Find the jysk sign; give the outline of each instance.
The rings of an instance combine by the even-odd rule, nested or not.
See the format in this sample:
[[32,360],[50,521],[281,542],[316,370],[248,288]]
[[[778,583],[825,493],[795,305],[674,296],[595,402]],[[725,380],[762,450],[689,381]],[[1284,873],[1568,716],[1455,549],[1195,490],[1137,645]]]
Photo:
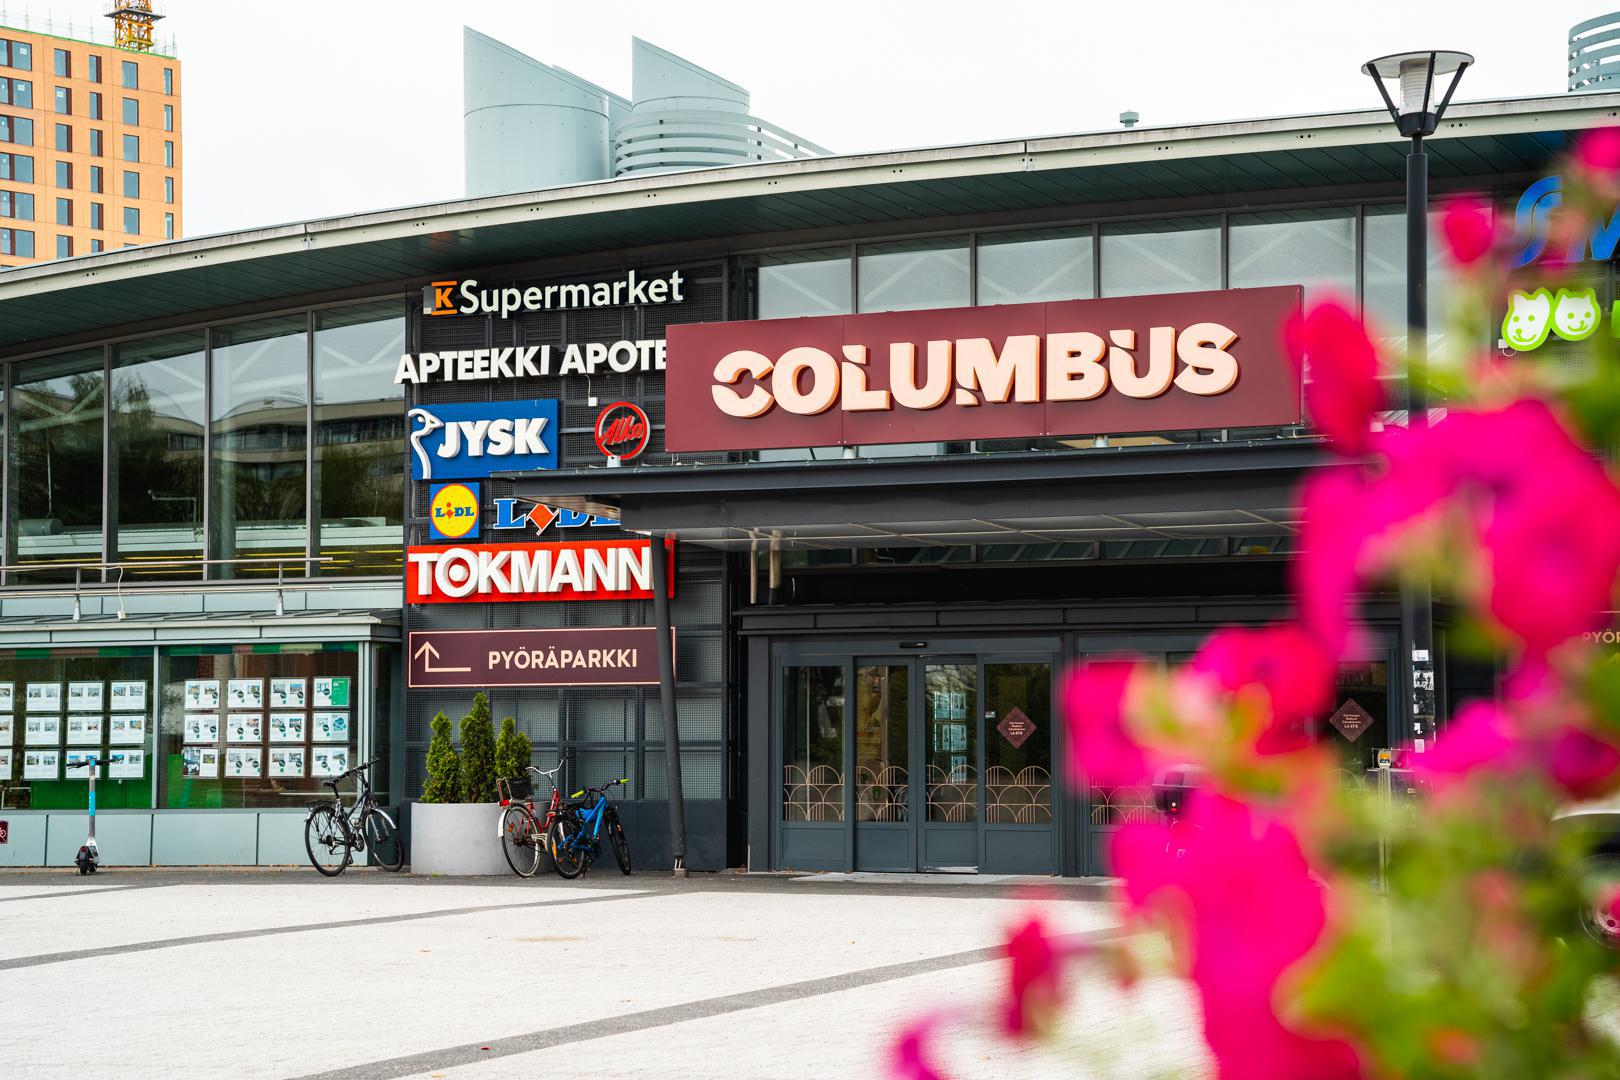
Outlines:
[[[553,601],[557,600],[652,600],[652,541],[640,539],[536,543],[494,543],[468,546],[452,545],[411,546],[407,549],[405,576],[408,603]],[[663,547],[669,568],[668,580],[673,581],[673,541],[665,540]]]
[[438,631],[412,632],[408,635],[408,686],[413,687],[566,686],[658,685],[657,630],[652,627],[612,627],[552,629]]
[[1301,304],[1298,286],[1160,296],[727,323],[670,325],[665,446],[670,451],[736,450],[1297,424],[1301,420],[1300,376],[1283,349],[1282,327]]
[[498,471],[550,470],[558,467],[557,443],[558,401],[546,399],[465,404],[418,405],[409,410],[411,464],[413,480],[468,479],[486,477]]

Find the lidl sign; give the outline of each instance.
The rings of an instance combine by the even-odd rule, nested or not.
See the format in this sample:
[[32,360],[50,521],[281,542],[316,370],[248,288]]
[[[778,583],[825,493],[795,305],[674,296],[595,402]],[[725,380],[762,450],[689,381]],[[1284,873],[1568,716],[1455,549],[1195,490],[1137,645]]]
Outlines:
[[430,536],[435,539],[448,541],[475,539],[479,536],[479,484],[475,482],[455,482],[433,485],[430,489],[429,520]]

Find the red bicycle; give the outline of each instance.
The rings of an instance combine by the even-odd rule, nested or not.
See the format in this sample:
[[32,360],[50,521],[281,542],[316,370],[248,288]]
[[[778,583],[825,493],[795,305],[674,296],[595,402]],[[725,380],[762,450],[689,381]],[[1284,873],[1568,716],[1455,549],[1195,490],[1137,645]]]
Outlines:
[[531,765],[526,772],[549,779],[552,785],[550,799],[542,817],[533,800],[533,784],[528,775],[514,780],[497,780],[497,787],[502,808],[499,833],[505,857],[516,874],[526,878],[534,875],[539,867],[541,855],[545,847],[544,839],[556,818],[562,804],[556,778],[562,766],[561,762],[551,770],[543,771]]

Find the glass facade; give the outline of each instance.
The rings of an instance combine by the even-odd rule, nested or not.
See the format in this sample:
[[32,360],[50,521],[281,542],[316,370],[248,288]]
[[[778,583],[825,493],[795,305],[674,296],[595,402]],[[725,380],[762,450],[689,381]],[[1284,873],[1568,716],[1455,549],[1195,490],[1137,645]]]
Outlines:
[[[30,566],[10,583],[73,582],[72,563],[117,563],[107,574],[123,581],[164,581],[318,575],[399,577],[402,567],[405,431],[401,390],[392,380],[405,337],[404,304],[391,300],[216,326],[13,363],[9,409],[0,408],[0,424],[11,426],[8,485],[11,563]],[[104,381],[112,386],[103,447]],[[87,492],[84,478],[105,476],[105,486]],[[85,580],[97,580],[100,571],[85,569]]]
[[823,315],[848,314],[853,308],[853,271],[849,248],[834,248],[791,252],[775,255],[763,255],[751,260],[745,268],[745,276],[752,299],[754,317],[763,319]]
[[981,234],[977,247],[977,302],[982,305],[1085,299],[1095,297],[1094,242],[1091,227],[1076,229],[1050,229]]
[[858,310],[862,312],[895,311],[964,306],[971,302],[969,245],[966,236],[899,241],[861,246],[858,257],[859,295]]
[[1150,295],[1220,289],[1221,285],[1221,232],[1219,218],[1176,218],[1102,226],[1101,232],[1101,296]]
[[1356,284],[1355,214],[1352,207],[1277,211],[1232,216],[1229,221],[1229,257],[1228,284],[1232,289],[1295,284],[1303,285],[1307,305],[1334,295],[1354,302]]

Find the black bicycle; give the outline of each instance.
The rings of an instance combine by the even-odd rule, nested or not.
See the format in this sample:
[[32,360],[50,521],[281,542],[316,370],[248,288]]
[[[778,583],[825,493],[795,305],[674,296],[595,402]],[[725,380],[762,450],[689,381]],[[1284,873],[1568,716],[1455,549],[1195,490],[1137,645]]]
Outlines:
[[[306,848],[312,863],[323,876],[340,875],[353,860],[355,853],[369,850],[375,864],[388,871],[400,871],[404,862],[404,851],[397,826],[377,802],[368,778],[368,770],[382,759],[376,758],[322,782],[332,790],[332,800],[312,804],[306,820]],[[338,785],[351,776],[358,777],[359,794],[350,808],[344,809]]]
[[579,878],[601,854],[602,838],[605,833],[623,875],[631,875],[632,867],[629,844],[615,809],[608,799],[608,792],[614,787],[629,783],[628,779],[620,779],[605,785],[585,788],[572,796],[575,801],[561,808],[546,835],[547,849],[552,856],[554,870],[565,879]]

